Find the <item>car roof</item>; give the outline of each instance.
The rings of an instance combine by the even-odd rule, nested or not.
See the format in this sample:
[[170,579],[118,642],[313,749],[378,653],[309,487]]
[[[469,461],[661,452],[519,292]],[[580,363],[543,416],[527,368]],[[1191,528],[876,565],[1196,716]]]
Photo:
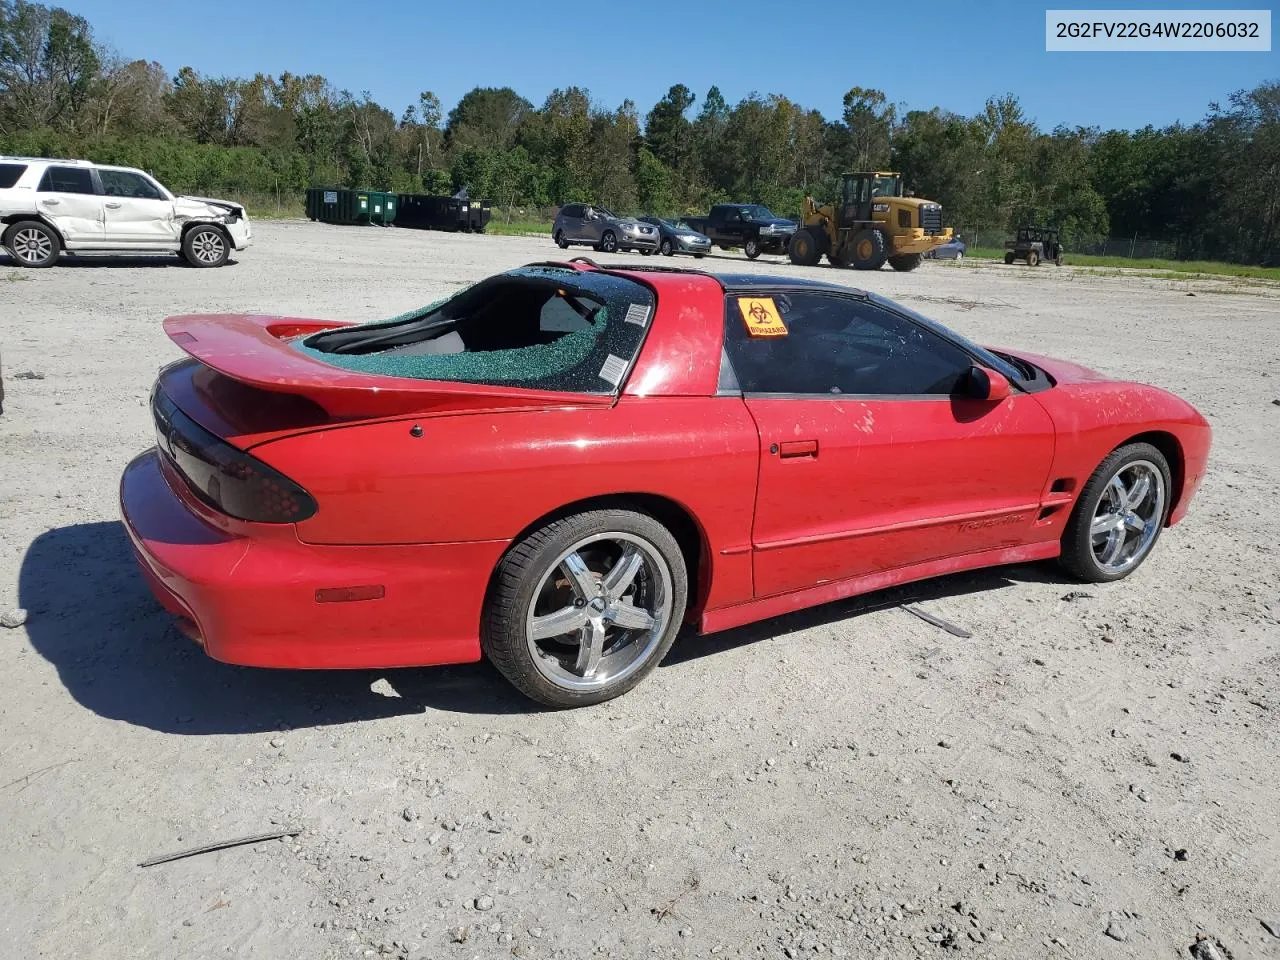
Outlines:
[[75,166],[95,166],[91,161],[79,159],[39,157],[18,156],[4,155],[0,154],[0,162],[19,162],[28,164],[35,163],[46,163]]
[[680,277],[702,277],[717,283],[727,293],[761,289],[814,290],[839,293],[856,296],[869,296],[865,290],[841,284],[799,276],[758,274],[754,273],[714,273],[695,269],[643,263],[602,266],[587,258],[578,256],[571,264],[585,264],[588,269],[593,268],[602,272],[634,275],[661,284]]

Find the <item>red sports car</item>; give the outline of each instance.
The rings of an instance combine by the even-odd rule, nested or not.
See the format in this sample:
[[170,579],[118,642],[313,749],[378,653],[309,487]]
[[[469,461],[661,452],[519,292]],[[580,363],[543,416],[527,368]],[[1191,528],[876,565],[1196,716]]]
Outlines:
[[239,664],[297,668],[380,667],[460,663],[486,656],[524,693],[551,707],[595,703],[626,692],[657,666],[685,622],[706,633],[895,584],[978,567],[1058,557],[1069,572],[1090,582],[1122,579],[1146,559],[1164,527],[1181,519],[1204,474],[1211,430],[1193,407],[1161,389],[1108,379],[1069,363],[978,346],[908,309],[869,293],[810,280],[634,267],[607,269],[578,261],[530,265],[489,278],[439,303],[385,322],[361,325],[265,316],[184,316],[165,321],[170,338],[192,356],[161,371],[152,399],[158,444],[126,467],[120,506],[139,561],[157,597],[213,658]]

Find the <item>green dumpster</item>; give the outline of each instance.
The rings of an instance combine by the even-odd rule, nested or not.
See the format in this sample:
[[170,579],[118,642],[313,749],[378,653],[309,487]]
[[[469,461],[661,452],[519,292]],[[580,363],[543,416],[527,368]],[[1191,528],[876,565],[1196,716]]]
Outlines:
[[327,187],[313,187],[306,190],[305,211],[310,220],[336,224],[376,224],[386,226],[394,221],[397,204],[396,194],[382,191],[361,190]]

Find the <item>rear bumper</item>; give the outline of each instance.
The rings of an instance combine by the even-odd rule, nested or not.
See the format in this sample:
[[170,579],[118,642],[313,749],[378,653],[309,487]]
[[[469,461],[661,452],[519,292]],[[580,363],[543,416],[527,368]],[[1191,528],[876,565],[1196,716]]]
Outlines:
[[[480,659],[478,628],[489,576],[506,546],[505,541],[391,546],[318,546],[299,542],[292,526],[236,523],[242,530],[225,529],[201,514],[204,508],[185,493],[185,484],[153,449],[132,460],[123,474],[120,489],[121,516],[144,576],[161,605],[185,622],[180,626],[216,660],[252,666],[302,668],[373,668],[470,662]],[[317,589],[382,585],[383,598],[350,602],[317,602]]]

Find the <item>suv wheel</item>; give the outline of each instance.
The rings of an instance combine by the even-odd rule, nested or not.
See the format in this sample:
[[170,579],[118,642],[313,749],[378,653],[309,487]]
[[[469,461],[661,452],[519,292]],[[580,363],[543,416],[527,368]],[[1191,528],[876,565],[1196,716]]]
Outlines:
[[670,257],[674,253],[672,241],[669,239],[662,239],[660,247],[660,252],[665,256]]
[[562,249],[567,249],[570,244],[565,238],[563,231],[557,230],[554,236],[554,242]]
[[34,268],[44,268],[52,266],[56,261],[61,250],[61,242],[57,233],[45,223],[33,220],[14,223],[4,235],[4,247],[19,266]]
[[759,240],[753,238],[747,240],[744,245],[744,252],[748,259],[757,259],[761,251]]
[[214,225],[200,225],[189,230],[182,240],[182,253],[187,262],[194,267],[219,267],[225,264],[230,255],[230,244],[225,233]]
[[615,233],[611,231],[605,231],[601,238],[599,249],[604,252],[613,253],[617,251],[617,241]]

